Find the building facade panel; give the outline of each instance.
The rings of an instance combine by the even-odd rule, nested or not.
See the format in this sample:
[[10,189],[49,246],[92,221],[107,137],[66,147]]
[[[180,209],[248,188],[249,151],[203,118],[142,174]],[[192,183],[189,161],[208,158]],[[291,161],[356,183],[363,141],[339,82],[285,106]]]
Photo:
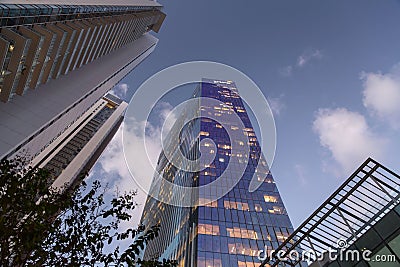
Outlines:
[[2,81],[0,95],[0,100],[4,102],[8,101],[10,98],[16,94],[16,90],[21,74],[24,64],[20,64],[21,61],[24,61],[24,57],[25,57],[30,44],[30,40],[26,38],[14,31],[10,29],[5,28],[1,28],[0,33],[4,39],[6,39],[9,43],[8,53],[5,55],[3,67],[0,73]]
[[68,44],[67,42],[68,32],[67,32],[56,26],[56,24],[50,23],[45,25],[46,28],[55,34],[56,37],[53,44],[53,48],[49,59],[48,64],[51,65],[50,71],[48,76],[43,78],[45,82],[51,81],[49,80],[51,79],[56,79],[62,60],[62,51],[66,48]]
[[105,35],[103,40],[101,46],[95,56],[95,58],[101,57],[101,56],[105,54],[105,53],[107,46],[111,40],[111,39],[116,28],[117,21],[115,18],[111,17],[110,18],[106,18],[107,22],[107,27]]
[[50,80],[52,71],[54,70],[54,63],[58,50],[57,44],[58,45],[60,45],[63,33],[60,31],[55,32],[55,31],[50,29],[53,27],[49,25],[45,26],[39,25],[35,25],[33,28],[39,32],[46,32],[51,35],[51,39],[49,39],[49,42],[47,52],[45,59],[45,65],[43,71],[40,76],[39,84],[44,84],[48,82]]
[[66,46],[65,44],[60,52],[60,59],[57,66],[57,73],[53,75],[54,79],[58,78],[61,74],[65,74],[65,69],[68,64],[69,59],[71,54],[71,52],[76,44],[76,43],[73,42],[76,40],[75,37],[77,34],[76,30],[63,23],[57,23],[56,26],[61,29],[65,32],[67,33],[65,41]]
[[84,52],[83,45],[85,44],[88,37],[91,31],[89,26],[81,21],[72,21],[67,23],[68,24],[72,27],[77,27],[82,30],[82,35],[77,44],[77,47],[70,64],[69,71],[70,71],[74,70],[77,66],[79,60]]
[[104,43],[105,38],[108,30],[111,24],[111,22],[105,18],[99,21],[99,22],[101,25],[101,31],[99,36],[95,44],[96,44],[95,49],[93,49],[90,55],[89,61],[92,61],[96,59],[97,57],[98,52]]
[[48,77],[52,66],[50,63],[50,58],[54,45],[55,40],[56,38],[56,34],[48,30],[40,25],[35,25],[31,28],[43,37],[44,37],[44,40],[38,60],[38,68],[40,69],[40,73],[36,73],[32,78],[30,86],[31,89],[34,89],[41,84],[43,84],[47,81],[47,77]]
[[69,71],[73,61],[75,55],[80,49],[79,44],[84,35],[84,29],[77,26],[73,23],[68,23],[68,22],[65,24],[61,24],[65,27],[72,28],[75,32],[75,34],[71,41],[71,46],[65,59],[66,61],[62,68],[61,73],[63,75],[67,74]]
[[17,30],[20,34],[30,40],[29,52],[26,54],[24,63],[20,62],[22,64],[24,64],[23,68],[21,72],[21,76],[15,93],[22,96],[29,87],[28,84],[30,83],[33,74],[35,70],[38,56],[40,51],[38,46],[41,45],[43,41],[42,37],[29,29],[25,27],[21,27]]

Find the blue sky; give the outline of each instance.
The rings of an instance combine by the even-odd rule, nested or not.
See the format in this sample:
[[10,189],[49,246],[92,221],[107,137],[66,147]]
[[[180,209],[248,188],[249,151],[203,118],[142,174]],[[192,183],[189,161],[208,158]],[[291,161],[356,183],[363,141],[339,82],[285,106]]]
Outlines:
[[[274,111],[277,129],[277,149],[272,171],[290,217],[295,227],[308,217],[358,166],[368,156],[372,156],[394,170],[399,172],[400,130],[400,35],[398,28],[400,21],[400,1],[250,1],[191,1],[175,0],[162,2],[167,17],[161,30],[156,36],[160,39],[156,50],[115,88],[116,93],[128,101],[142,82],[157,72],[174,64],[196,60],[209,60],[227,64],[245,73],[258,85],[268,99]],[[92,174],[106,174],[114,179],[122,190],[135,189],[121,157],[120,133],[118,133],[94,169]],[[165,112],[178,102],[191,94],[194,88],[186,88],[178,93],[179,97],[166,97],[160,117],[165,119]],[[145,198],[139,194],[137,201],[144,204]],[[159,127],[153,121],[155,133]],[[155,146],[155,155],[159,147]],[[140,217],[140,211],[135,216]]]

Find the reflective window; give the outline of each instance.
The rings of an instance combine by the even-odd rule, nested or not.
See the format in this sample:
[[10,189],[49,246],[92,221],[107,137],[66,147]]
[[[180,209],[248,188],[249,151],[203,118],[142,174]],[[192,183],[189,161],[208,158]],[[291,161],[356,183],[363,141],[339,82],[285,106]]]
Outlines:
[[218,205],[217,201],[211,201],[211,199],[201,198],[199,199],[199,203],[206,203],[202,206],[209,207],[217,208],[218,206]]
[[284,214],[284,209],[282,207],[278,206],[273,206],[273,208],[272,209],[268,209],[268,212],[271,214]]
[[269,195],[264,195],[264,198],[265,202],[275,203],[278,202],[278,201],[277,197]]
[[255,204],[255,211],[260,212],[262,211],[262,208],[260,204]]
[[[238,261],[238,267],[258,267],[262,264],[258,263],[256,263],[245,261],[247,262],[242,261]],[[267,265],[264,266],[269,267],[268,263]]]
[[249,207],[248,203],[245,203],[233,201],[225,200],[224,203],[224,207],[227,209],[233,209],[249,211]]
[[198,234],[213,235],[219,235],[220,233],[219,229],[219,225],[205,224],[203,224],[199,223],[198,228]]
[[228,244],[229,254],[233,254],[249,256],[255,257],[258,253],[258,249],[254,248],[251,248],[249,244],[235,243],[230,243]]
[[250,239],[252,239],[257,240],[259,237],[256,231],[252,230],[244,229],[236,227],[232,228],[226,228],[229,237],[243,238]]

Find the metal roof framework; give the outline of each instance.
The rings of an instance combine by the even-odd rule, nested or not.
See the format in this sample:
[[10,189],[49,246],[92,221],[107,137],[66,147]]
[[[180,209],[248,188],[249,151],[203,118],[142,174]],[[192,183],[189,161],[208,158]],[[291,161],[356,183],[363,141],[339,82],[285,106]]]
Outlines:
[[[340,241],[347,246],[351,245],[397,205],[400,203],[400,176],[371,158],[369,158],[304,222],[276,249],[274,253],[263,262],[261,266],[268,264],[272,267],[285,265],[294,266],[302,266],[301,258],[294,260],[289,257],[291,251],[295,250],[299,252],[306,251],[313,251],[314,253],[306,254],[308,260],[314,262],[322,258],[324,253],[330,249],[336,249]],[[277,252],[280,252],[279,258]]]

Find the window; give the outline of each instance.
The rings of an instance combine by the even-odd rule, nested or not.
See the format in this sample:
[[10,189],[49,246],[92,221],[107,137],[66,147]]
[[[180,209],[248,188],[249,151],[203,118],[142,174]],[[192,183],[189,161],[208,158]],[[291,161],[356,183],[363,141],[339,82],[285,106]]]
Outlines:
[[277,197],[269,195],[264,195],[264,198],[265,202],[271,203],[275,203],[278,202]]
[[203,224],[199,224],[198,227],[198,234],[213,235],[219,235],[220,233],[219,229],[219,225]]
[[276,231],[276,235],[278,242],[284,242],[288,236],[286,236],[282,233],[277,233]]
[[[262,264],[260,263],[256,263],[245,261],[247,262],[239,261],[238,262],[238,267],[258,267]],[[268,264],[265,266],[269,267],[270,265]]]
[[205,170],[204,175],[208,176],[212,176],[215,177],[216,175],[217,174],[213,171],[206,171]]
[[221,259],[212,258],[208,259],[207,257],[207,259],[203,257],[199,257],[197,264],[197,266],[202,267],[221,267],[222,265]]
[[266,178],[265,181],[267,183],[274,183],[273,179],[271,178]]
[[255,211],[257,212],[261,212],[262,210],[262,208],[260,204],[255,204]]
[[224,149],[231,149],[231,146],[227,145],[218,144],[218,147]]
[[239,202],[237,204],[237,209],[240,210],[244,210],[249,211],[249,207],[247,203],[243,203]]
[[272,209],[268,209],[268,212],[272,214],[284,214],[284,211],[282,207],[277,206],[273,206],[273,208]]
[[200,198],[199,201],[199,205],[203,204],[203,206],[216,208],[218,207],[217,202],[218,201],[212,201],[209,199],[204,198]]
[[258,255],[258,249],[253,249],[248,246],[249,245],[244,245],[240,243],[229,243],[228,246],[229,254],[236,254],[240,255],[251,256],[253,257]]
[[235,209],[240,210],[249,211],[249,207],[248,203],[237,202],[233,201],[229,201],[225,200],[224,203],[224,207],[227,209]]
[[233,227],[235,228],[228,228],[226,229],[229,237],[243,238],[247,239],[251,239],[255,240],[259,239],[258,236],[257,232],[253,230],[244,229],[237,227]]
[[200,135],[205,136],[209,136],[209,133],[204,131],[200,131]]

